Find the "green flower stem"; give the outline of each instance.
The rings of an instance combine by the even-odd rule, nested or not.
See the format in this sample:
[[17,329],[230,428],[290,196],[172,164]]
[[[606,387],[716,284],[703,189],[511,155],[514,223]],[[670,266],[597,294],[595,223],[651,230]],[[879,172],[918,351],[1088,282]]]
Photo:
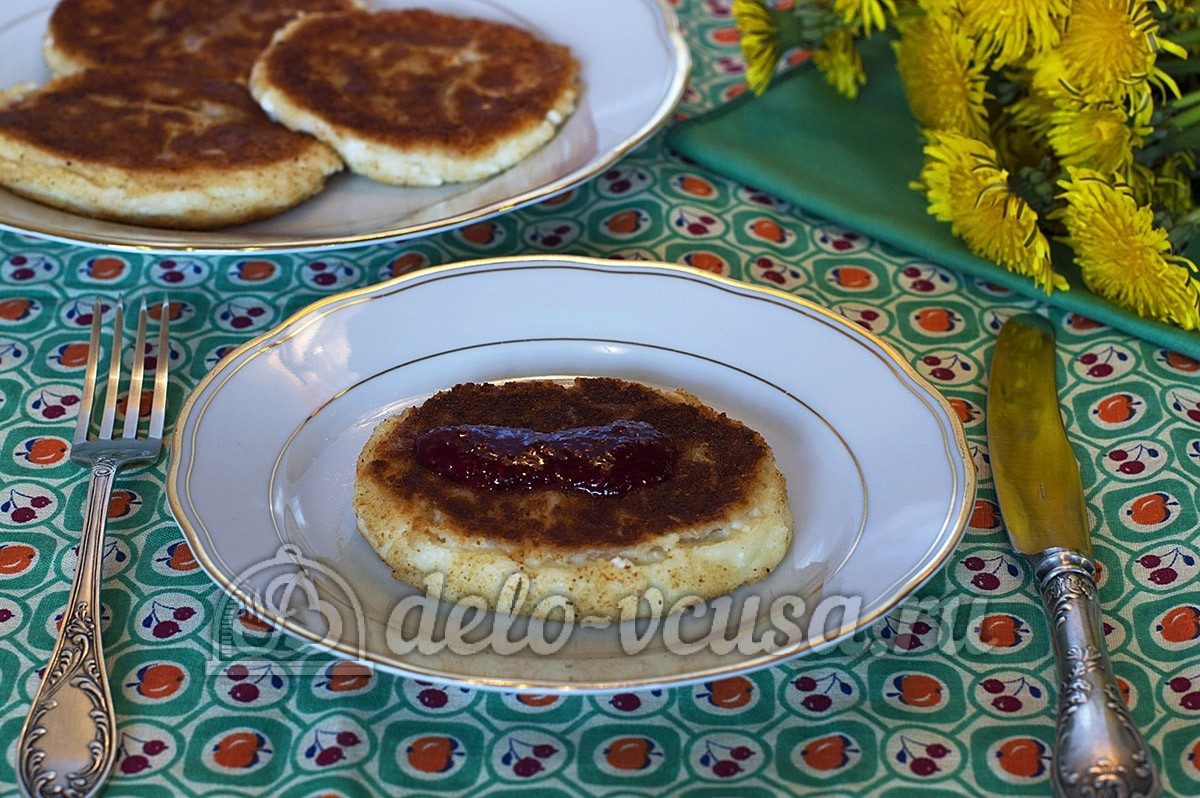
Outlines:
[[1200,121],[1200,96],[1197,96],[1197,92],[1192,92],[1179,99],[1188,101],[1181,105],[1179,100],[1172,103],[1172,107],[1182,107],[1183,110],[1164,123],[1165,127],[1181,130],[1188,128]]
[[777,31],[777,41],[783,51],[794,47],[807,50],[817,49],[824,39],[842,26],[840,19],[830,10],[822,6],[801,3],[787,9],[766,8]]
[[1197,124],[1200,120],[1200,89],[1189,92],[1163,106],[1161,110],[1165,118],[1155,122],[1156,130],[1149,136],[1137,155],[1141,163],[1152,165],[1157,163],[1170,152],[1200,147],[1200,128]]
[[1190,47],[1191,45],[1200,44],[1200,27],[1196,27],[1182,31],[1177,31],[1170,34],[1169,41],[1184,48]]
[[1200,104],[1200,90],[1193,90],[1171,101],[1167,106],[1176,116],[1167,121],[1168,124],[1173,124],[1174,119],[1177,119],[1183,109],[1187,109]]
[[1168,228],[1168,239],[1176,253],[1183,252],[1195,236],[1200,225],[1200,208],[1191,211],[1185,215],[1174,220]]
[[782,50],[794,47],[802,47],[806,46],[810,38],[804,21],[789,10],[783,10],[772,8],[767,9],[774,23],[777,33],[777,38]]
[[1200,74],[1200,61],[1196,60],[1173,60],[1169,61],[1156,61],[1155,66],[1171,76],[1178,76]]

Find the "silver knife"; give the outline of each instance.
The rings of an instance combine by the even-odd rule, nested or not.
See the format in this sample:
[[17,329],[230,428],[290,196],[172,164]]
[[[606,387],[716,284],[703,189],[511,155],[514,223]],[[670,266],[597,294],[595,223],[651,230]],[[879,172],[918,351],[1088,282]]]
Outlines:
[[1051,771],[1056,795],[1074,797],[1153,798],[1161,795],[1161,786],[1146,744],[1129,713],[1111,669],[1101,629],[1095,573],[1080,474],[1062,424],[1057,392],[1054,328],[1040,316],[1027,314],[1011,318],[1000,331],[992,362],[986,415],[990,458],[1000,508],[1012,547],[1032,566],[1048,616],[1059,673],[1058,721]]

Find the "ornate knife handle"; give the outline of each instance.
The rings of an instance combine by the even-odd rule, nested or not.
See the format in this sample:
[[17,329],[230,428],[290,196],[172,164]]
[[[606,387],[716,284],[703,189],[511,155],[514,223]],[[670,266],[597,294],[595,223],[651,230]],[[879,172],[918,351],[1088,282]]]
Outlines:
[[1048,615],[1060,678],[1057,731],[1051,772],[1057,794],[1074,798],[1156,798],[1161,795],[1160,783],[1146,744],[1129,713],[1111,668],[1102,634],[1094,566],[1090,558],[1073,549],[1053,548],[1031,558]]
[[92,466],[77,568],[57,642],[21,734],[17,758],[17,774],[23,793],[34,798],[83,798],[100,791],[115,759],[115,716],[102,653],[99,605],[104,532],[116,464],[102,461]]

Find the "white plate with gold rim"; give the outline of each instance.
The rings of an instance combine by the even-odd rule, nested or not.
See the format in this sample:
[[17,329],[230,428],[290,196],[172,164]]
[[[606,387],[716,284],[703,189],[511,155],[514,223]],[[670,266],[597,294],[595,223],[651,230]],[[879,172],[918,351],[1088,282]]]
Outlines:
[[[765,666],[845,638],[888,611],[939,568],[957,544],[972,509],[976,480],[962,429],[949,404],[885,343],[839,316],[787,294],[680,267],[563,257],[528,257],[471,262],[432,269],[320,301],[224,358],[192,392],[175,426],[168,484],[170,506],[197,558],[221,587],[278,625],[335,651],[419,678],[514,690],[615,690],[707,680]],[[726,632],[715,631],[717,604],[650,629],[629,622],[598,626],[521,622],[508,635],[522,650],[505,652],[493,613],[463,643],[420,624],[419,592],[396,581],[356,530],[351,503],[356,457],[376,422],[457,383],[576,375],[611,376],[685,390],[763,433],[785,474],[795,523],[793,545],[781,565],[762,582],[739,589],[725,604],[732,617]],[[429,620],[447,621],[448,606],[430,602]],[[301,584],[286,606],[280,597],[293,582]]]
[[[115,248],[198,252],[323,249],[402,239],[456,227],[548,198],[600,173],[665,123],[683,94],[691,60],[674,12],[664,0],[442,0],[364,0],[372,8],[423,6],[455,14],[509,22],[569,47],[582,66],[579,107],[549,143],[507,171],[485,180],[433,188],[398,188],[346,173],[335,175],[320,195],[286,213],[263,221],[212,231],[176,231],[101,221],[41,205],[0,188],[0,227],[41,237]],[[21,82],[44,83],[50,76],[41,56],[41,42],[54,4],[45,0],[5,0],[0,6],[0,90]]]

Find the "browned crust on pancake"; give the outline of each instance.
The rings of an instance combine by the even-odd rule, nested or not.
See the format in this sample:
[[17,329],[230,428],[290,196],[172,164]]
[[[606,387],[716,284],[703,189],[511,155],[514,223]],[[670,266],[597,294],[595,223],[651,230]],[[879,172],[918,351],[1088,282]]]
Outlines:
[[309,15],[293,24],[262,57],[259,64],[263,78],[297,105],[319,115],[328,123],[389,146],[418,149],[430,145],[467,156],[483,153],[499,139],[520,135],[542,123],[565,94],[574,90],[580,67],[565,47],[543,41],[529,32],[506,24],[415,10]]
[[[439,530],[454,530],[464,537],[485,538],[512,550],[575,551],[618,550],[653,542],[659,536],[726,518],[753,503],[763,461],[772,455],[760,434],[682,394],[678,402],[649,387],[617,379],[588,377],[567,385],[544,381],[460,385],[438,394],[406,414],[365,463],[365,475],[410,513],[428,519],[440,516]],[[528,428],[544,432],[604,424],[623,419],[647,422],[669,437],[679,453],[674,476],[659,484],[635,489],[622,496],[594,496],[578,492],[538,491],[490,492],[460,486],[417,464],[412,454],[415,438],[435,427],[458,424],[488,424]]]
[[54,79],[42,89],[27,93],[0,108],[0,133],[68,158],[132,170],[181,173],[198,168],[224,170],[295,160],[320,144],[310,137],[287,130],[271,121],[241,85],[192,73],[136,68],[115,68],[89,71]]
[[359,6],[354,0],[60,0],[49,21],[49,45],[55,52],[47,57],[53,68],[59,60],[78,68],[137,63],[152,69],[181,66],[232,79],[245,80],[256,58],[270,41],[274,32],[300,13],[349,10]]

